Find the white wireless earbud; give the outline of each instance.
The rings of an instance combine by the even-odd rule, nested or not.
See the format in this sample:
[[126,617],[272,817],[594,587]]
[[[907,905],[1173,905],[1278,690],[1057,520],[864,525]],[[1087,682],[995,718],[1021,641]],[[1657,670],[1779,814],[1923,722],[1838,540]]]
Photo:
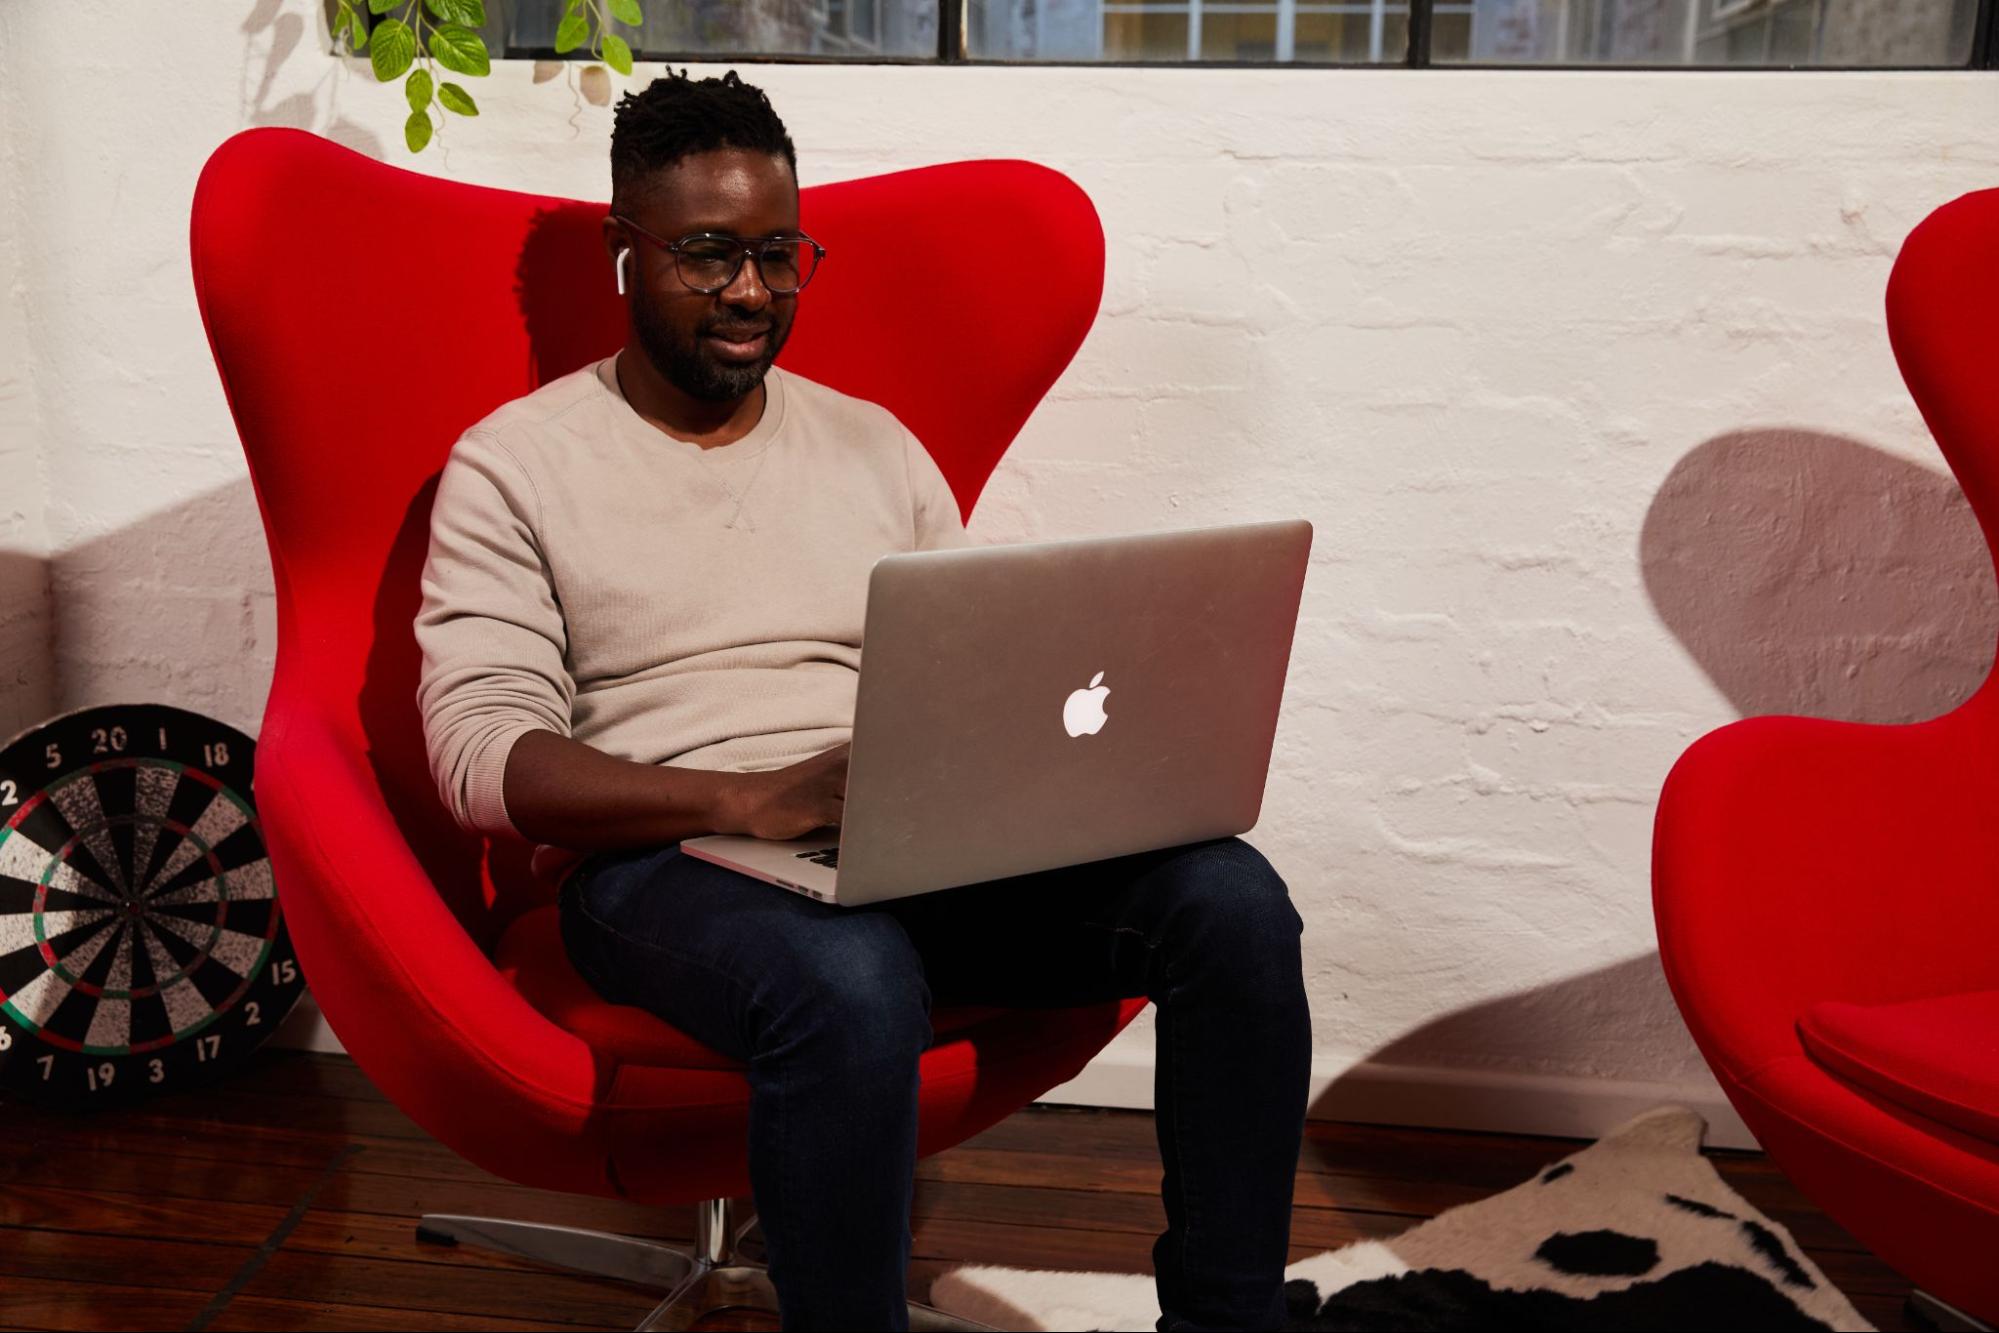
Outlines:
[[620,250],[617,261],[617,290],[620,295],[626,295],[626,264],[630,251],[628,247]]

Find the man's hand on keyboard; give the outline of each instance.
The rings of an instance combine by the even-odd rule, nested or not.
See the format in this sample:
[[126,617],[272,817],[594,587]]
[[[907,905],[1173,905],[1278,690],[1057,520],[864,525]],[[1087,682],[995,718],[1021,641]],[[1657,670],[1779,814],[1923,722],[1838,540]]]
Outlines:
[[786,840],[801,837],[816,829],[839,826],[842,819],[850,743],[842,743],[800,762],[778,769],[744,775],[746,780],[733,792],[723,819],[728,826],[716,831],[769,839]]

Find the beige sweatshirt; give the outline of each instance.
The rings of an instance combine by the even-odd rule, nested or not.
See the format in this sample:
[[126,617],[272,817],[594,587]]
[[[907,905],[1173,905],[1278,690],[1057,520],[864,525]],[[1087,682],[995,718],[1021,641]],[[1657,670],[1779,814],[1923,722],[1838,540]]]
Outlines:
[[[954,496],[925,447],[884,408],[773,368],[762,418],[740,441],[710,449],[666,435],[625,403],[608,356],[499,407],[455,443],[438,481],[415,631],[423,659],[417,698],[434,781],[458,824],[486,834],[519,836],[506,811],[501,784],[509,749],[524,732],[544,727],[634,763],[741,772],[784,767],[851,738],[869,568],[881,554],[968,544]],[[557,880],[585,854],[537,845],[535,872]]]

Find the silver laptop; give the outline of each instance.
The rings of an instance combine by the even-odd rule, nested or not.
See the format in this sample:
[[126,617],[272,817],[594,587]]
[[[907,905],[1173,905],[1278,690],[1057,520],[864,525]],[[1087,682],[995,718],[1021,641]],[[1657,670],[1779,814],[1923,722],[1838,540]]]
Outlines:
[[711,834],[682,842],[687,853],[833,904],[855,905],[1246,832],[1259,817],[1311,540],[1311,523],[1301,519],[1111,537],[888,554],[872,566],[842,824],[793,841]]

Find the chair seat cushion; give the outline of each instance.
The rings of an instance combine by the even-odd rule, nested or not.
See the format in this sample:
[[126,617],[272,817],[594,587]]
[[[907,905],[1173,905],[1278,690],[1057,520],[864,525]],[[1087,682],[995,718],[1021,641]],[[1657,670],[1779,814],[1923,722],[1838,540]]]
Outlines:
[[1884,1005],[1863,1005],[1828,1001],[1814,1005],[1798,1022],[1799,1033],[1808,1053],[1827,1069],[1889,1100],[1982,1139],[1999,1143],[1999,991],[1980,991]]
[[[624,1062],[673,1068],[741,1070],[744,1064],[706,1046],[640,1007],[607,1002],[572,968],[561,938],[558,907],[550,905],[524,912],[505,932],[494,955],[497,968],[536,1010],[560,1027],[585,1041],[594,1050]],[[939,1040],[1008,1011],[992,1006],[940,1006],[932,1012],[932,1027]]]

